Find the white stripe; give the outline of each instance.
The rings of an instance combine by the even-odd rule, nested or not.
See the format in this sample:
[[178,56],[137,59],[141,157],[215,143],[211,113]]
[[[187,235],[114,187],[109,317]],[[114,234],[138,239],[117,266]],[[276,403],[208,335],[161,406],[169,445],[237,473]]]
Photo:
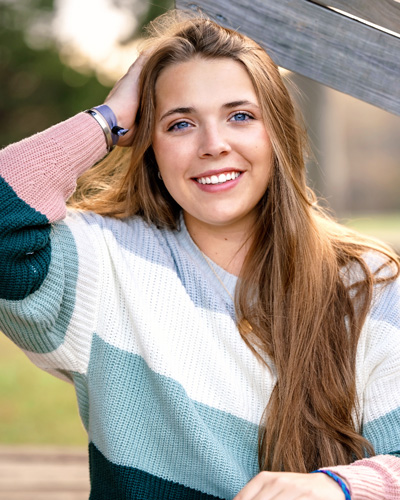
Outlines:
[[357,367],[358,391],[362,391],[364,423],[369,422],[386,414],[400,407],[400,329],[388,323],[368,318],[364,326],[359,343],[357,357]]
[[195,306],[176,274],[171,270],[136,256],[120,246],[111,236],[107,240],[107,248],[100,242],[104,240],[104,232],[99,234],[100,260],[102,264],[100,288],[110,292],[102,294],[96,331],[104,341],[125,351],[142,356],[151,369],[157,373],[173,379],[182,385],[192,399],[257,424],[268,401],[275,381],[268,369],[261,365],[241,338],[233,320],[227,315],[206,310]]
[[[88,228],[76,219],[72,221],[68,216],[65,221],[76,239],[79,265],[79,270],[77,279],[74,308],[63,343],[56,349],[49,353],[43,354],[31,352],[25,352],[31,361],[41,368],[60,378],[64,378],[52,370],[56,368],[86,374],[89,363],[92,339],[97,312],[98,272],[98,264],[94,245],[90,242]],[[57,224],[52,227],[52,260],[62,253],[63,242],[57,236]]]

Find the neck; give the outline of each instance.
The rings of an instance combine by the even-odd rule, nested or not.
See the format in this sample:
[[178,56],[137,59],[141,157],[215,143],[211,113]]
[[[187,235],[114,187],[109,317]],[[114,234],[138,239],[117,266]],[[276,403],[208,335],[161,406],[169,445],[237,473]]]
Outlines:
[[239,275],[252,240],[249,236],[249,225],[247,220],[246,228],[240,223],[227,226],[220,226],[210,225],[196,219],[185,213],[184,216],[186,227],[191,237],[200,250],[215,263],[230,273],[237,276]]

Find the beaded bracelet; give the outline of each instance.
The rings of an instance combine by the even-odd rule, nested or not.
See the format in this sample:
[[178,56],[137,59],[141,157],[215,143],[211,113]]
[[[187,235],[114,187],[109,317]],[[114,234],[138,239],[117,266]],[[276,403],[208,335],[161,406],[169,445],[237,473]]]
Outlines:
[[333,479],[341,488],[345,496],[345,500],[351,500],[351,496],[348,488],[344,481],[338,476],[332,472],[328,470],[323,470],[319,469],[319,470],[312,471],[311,473],[323,473],[327,475]]

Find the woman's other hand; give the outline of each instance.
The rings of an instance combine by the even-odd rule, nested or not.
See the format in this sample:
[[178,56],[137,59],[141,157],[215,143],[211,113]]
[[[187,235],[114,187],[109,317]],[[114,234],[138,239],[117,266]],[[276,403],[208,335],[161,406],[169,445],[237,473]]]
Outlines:
[[264,471],[255,476],[234,498],[234,500],[345,500],[345,496],[340,486],[332,479],[328,476],[322,473],[309,474],[282,472],[270,472]]
[[141,54],[135,62],[130,67],[126,74],[116,83],[104,102],[112,109],[117,119],[117,124],[123,128],[129,129],[129,132],[119,138],[118,142],[118,146],[129,146],[132,142],[134,134],[134,126],[136,114],[138,109],[139,97],[139,79],[142,68],[146,59],[145,55]]

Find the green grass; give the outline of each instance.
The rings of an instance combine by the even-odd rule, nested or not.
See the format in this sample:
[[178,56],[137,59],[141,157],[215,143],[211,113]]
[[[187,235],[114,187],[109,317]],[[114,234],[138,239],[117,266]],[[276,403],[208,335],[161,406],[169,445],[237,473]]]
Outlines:
[[385,242],[394,247],[399,253],[400,249],[400,213],[393,213],[391,214],[385,214],[362,216],[344,220],[344,223],[350,227],[364,234],[372,236]]
[[60,445],[87,446],[87,437],[79,417],[77,404],[73,386],[46,373],[34,366],[23,353],[0,332],[0,444]]

